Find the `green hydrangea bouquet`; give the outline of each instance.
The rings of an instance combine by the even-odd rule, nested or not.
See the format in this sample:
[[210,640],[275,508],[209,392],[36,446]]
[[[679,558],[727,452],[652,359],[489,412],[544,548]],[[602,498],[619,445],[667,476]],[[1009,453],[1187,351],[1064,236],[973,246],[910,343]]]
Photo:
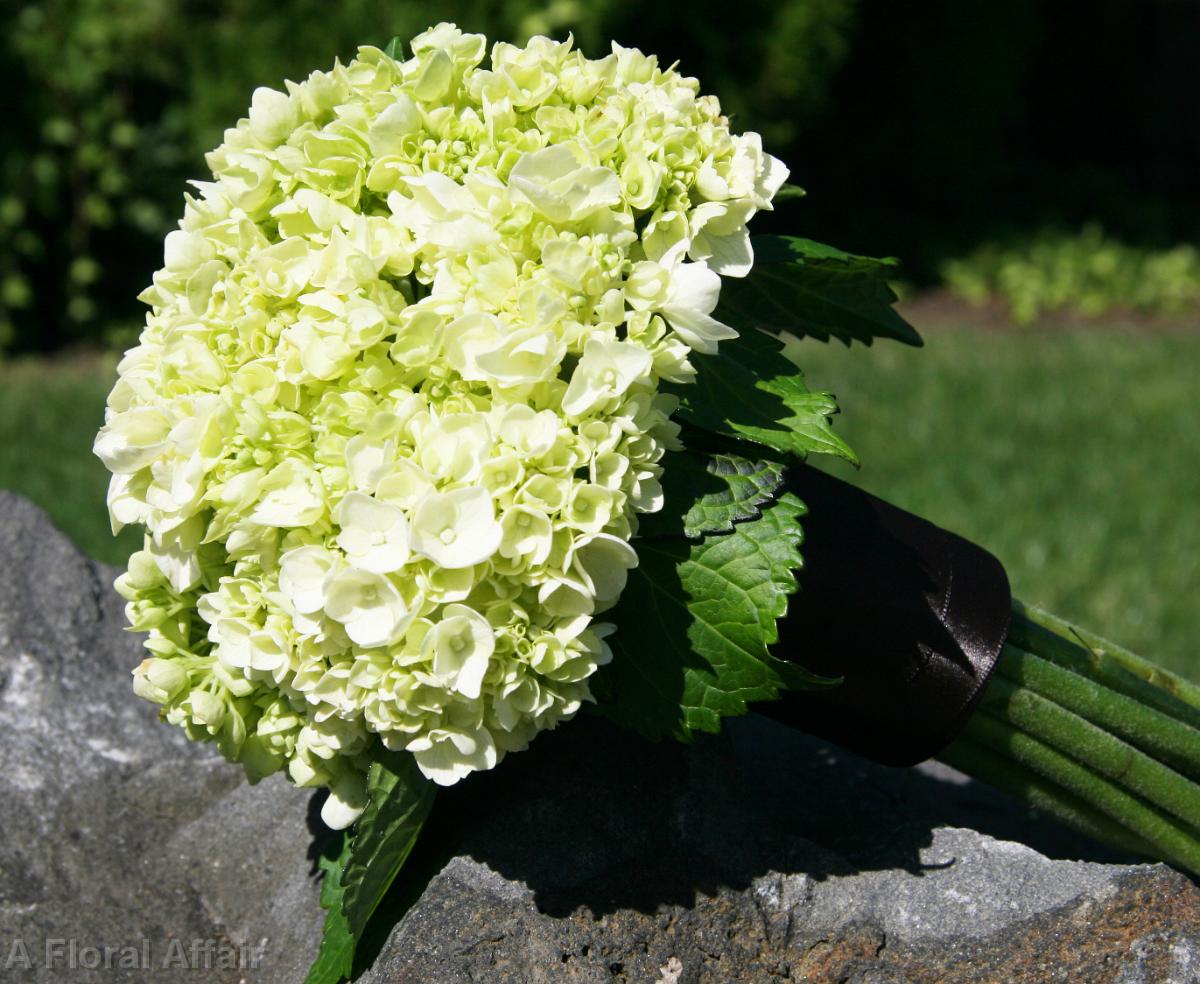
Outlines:
[[144,300],[152,309],[138,345],[125,354],[95,450],[113,474],[108,500],[114,527],[142,524],[146,541],[116,585],[150,655],[134,672],[134,689],[195,740],[210,740],[253,781],[282,770],[297,785],[328,788],[321,818],[344,834],[341,855],[328,861],[322,901],[331,911],[312,983],[351,976],[355,944],[415,841],[437,789],[489,768],[587,706],[651,735],[686,737],[785,692],[837,684],[772,651],[799,566],[806,507],[785,481],[790,465],[814,451],[854,458],[831,428],[832,397],[808,390],[794,365],[799,337],[917,340],[891,306],[890,262],[853,256],[800,238],[751,239],[747,223],[795,188],[755,133],[737,134],[698,82],[620,45],[600,60],[543,37],[518,47],[488,42],[444,23],[413,39],[408,59],[394,42],[281,90],[257,89],[248,114],[207,158],[214,180],[198,183]]

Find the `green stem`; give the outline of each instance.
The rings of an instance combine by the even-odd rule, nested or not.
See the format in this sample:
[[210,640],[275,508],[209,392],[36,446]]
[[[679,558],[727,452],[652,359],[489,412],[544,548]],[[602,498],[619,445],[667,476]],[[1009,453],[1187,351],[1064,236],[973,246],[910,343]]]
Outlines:
[[[1200,686],[1182,678],[1125,649],[1038,608],[1014,601],[1010,641],[1024,649],[1037,653],[1093,678],[1101,679],[1111,687],[1196,727],[1200,727]],[[1081,663],[1088,668],[1081,671]]]
[[1010,722],[995,717],[985,709],[974,714],[964,732],[964,736],[1015,762],[1089,804],[1153,846],[1158,854],[1195,873],[1200,873],[1200,841],[1194,831],[1173,818],[1158,811],[1111,780],[1094,772],[1036,738],[1016,730]]
[[1001,677],[994,677],[982,697],[981,708],[1012,726],[1174,815],[1187,824],[1200,817],[1200,788],[1178,773],[1106,731],[1047,698]]
[[1158,853],[1153,846],[1083,800],[1013,762],[1009,756],[999,754],[965,735],[938,754],[940,760],[966,774],[992,785],[1088,836],[1134,855],[1153,857]]
[[1193,780],[1200,779],[1200,731],[1156,709],[1059,665],[1011,645],[1006,645],[995,671],[1000,676],[1036,693],[1101,728],[1123,739],[1141,751],[1156,757]]
[[1046,613],[1014,601],[1009,637],[979,706],[960,737],[940,757],[961,770],[1008,791],[1087,834],[1127,850],[1164,858],[1200,876],[1200,688],[1126,651]]

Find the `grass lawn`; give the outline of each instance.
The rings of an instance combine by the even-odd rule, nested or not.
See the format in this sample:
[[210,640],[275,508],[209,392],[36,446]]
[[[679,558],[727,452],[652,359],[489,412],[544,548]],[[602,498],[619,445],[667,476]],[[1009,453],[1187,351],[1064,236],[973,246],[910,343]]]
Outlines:
[[0,489],[15,491],[33,500],[50,514],[57,526],[93,557],[118,565],[141,543],[138,531],[127,529],[114,541],[104,506],[109,474],[91,452],[92,441],[103,420],[105,399],[115,377],[115,359],[80,359],[50,362],[20,360],[0,365]]
[[[882,342],[869,349],[806,343],[809,385],[837,392],[843,409],[838,428],[864,459],[860,473],[834,465],[831,470],[990,548],[1007,565],[1016,595],[1081,623],[1194,678],[1200,678],[1200,405],[1195,377],[1200,367],[1200,334],[1143,335],[1101,331],[1012,333],[938,329],[920,351]],[[112,364],[82,361],[59,364],[21,363],[0,366],[0,487],[23,493],[47,509],[62,529],[93,556],[117,564],[137,543],[131,530],[113,542],[103,507],[107,477],[89,451],[111,380]]]
[[880,342],[868,349],[807,343],[806,374],[810,387],[836,392],[842,411],[837,428],[864,461],[860,472],[836,462],[828,470],[989,548],[1006,565],[1015,596],[1084,625],[1181,673],[1200,678],[1200,332],[1150,336],[1093,330],[1070,332],[990,332],[942,328],[927,334],[923,350]]

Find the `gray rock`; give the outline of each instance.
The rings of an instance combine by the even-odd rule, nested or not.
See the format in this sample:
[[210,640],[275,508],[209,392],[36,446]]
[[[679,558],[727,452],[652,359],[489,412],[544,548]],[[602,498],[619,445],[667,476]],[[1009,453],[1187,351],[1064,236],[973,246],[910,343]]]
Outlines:
[[130,672],[142,658],[140,638],[124,631],[123,603],[110,586],[118,571],[95,565],[80,554],[34,505],[0,491],[0,737],[4,766],[0,774],[0,981],[170,981],[199,978],[163,964],[210,963],[214,982],[242,980],[239,969],[217,966],[241,955],[250,964],[265,937],[262,965],[272,964],[273,980],[301,981],[322,920],[313,898],[309,795],[277,780],[250,789],[211,749],[188,742],[176,728],[158,723],[154,707],[131,695]]
[[[908,984],[936,981],[1200,982],[1200,896],[1191,881],[1161,865],[1136,865],[1027,814],[1003,797],[939,765],[887,770],[757,717],[733,722],[726,736],[689,747],[649,745],[588,718],[541,737],[532,749],[440,796],[406,882],[428,884],[402,920],[403,885],[363,949],[366,982],[644,982],[658,984],[790,981]],[[129,691],[129,672],[141,658],[139,639],[122,631],[121,602],[109,586],[116,572],[86,561],[31,504],[0,492],[0,842],[0,981],[205,981],[298,984],[315,953],[322,916],[316,902],[316,800],[278,780],[250,787],[210,750],[188,742]]]
[[434,820],[453,831],[454,857],[435,876],[418,904],[395,926],[363,982],[612,981],[717,984],[774,980],[898,984],[926,982],[1079,982],[1131,980],[1192,982],[1200,933],[1200,894],[1188,879],[1164,866],[1117,864],[1103,849],[1025,816],[1003,798],[939,766],[899,771],[883,769],[756,717],[730,723],[728,739],[703,742],[690,749],[644,745],[587,719],[540,740],[537,748],[442,798]]

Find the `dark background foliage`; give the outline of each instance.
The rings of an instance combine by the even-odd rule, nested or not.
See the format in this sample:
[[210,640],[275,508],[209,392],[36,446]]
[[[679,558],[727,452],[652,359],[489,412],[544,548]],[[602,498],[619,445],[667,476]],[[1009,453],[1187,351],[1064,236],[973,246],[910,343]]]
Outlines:
[[928,277],[942,258],[963,252],[979,241],[1049,224],[1075,226],[1094,218],[1125,240],[1152,247],[1200,237],[1200,199],[1195,193],[1200,157],[1200,4],[1179,0],[1010,0],[972,3],[938,0],[909,3],[863,0],[849,58],[834,79],[822,114],[786,151],[810,188],[813,231],[864,250],[898,253],[916,276]]
[[719,95],[740,128],[756,128],[811,194],[788,219],[808,234],[859,251],[901,255],[910,279],[929,283],[942,261],[979,243],[1045,226],[1097,220],[1128,242],[1155,247],[1200,237],[1200,204],[1193,185],[1200,168],[1200,5],[1189,0],[921,0],[798,0],[646,4],[617,0],[505,0],[500,4],[455,0],[429,5],[403,0],[289,0],[3,0],[0,77],[6,97],[5,132],[0,157],[0,351],[48,352],[83,341],[127,342],[142,319],[136,295],[160,261],[162,236],[178,217],[186,179],[204,177],[203,152],[219,142],[222,129],[244,113],[254,86],[298,79],[365,44],[411,36],[439,18],[503,39],[573,30],[585,52],[601,55],[611,37],[675,61]]

